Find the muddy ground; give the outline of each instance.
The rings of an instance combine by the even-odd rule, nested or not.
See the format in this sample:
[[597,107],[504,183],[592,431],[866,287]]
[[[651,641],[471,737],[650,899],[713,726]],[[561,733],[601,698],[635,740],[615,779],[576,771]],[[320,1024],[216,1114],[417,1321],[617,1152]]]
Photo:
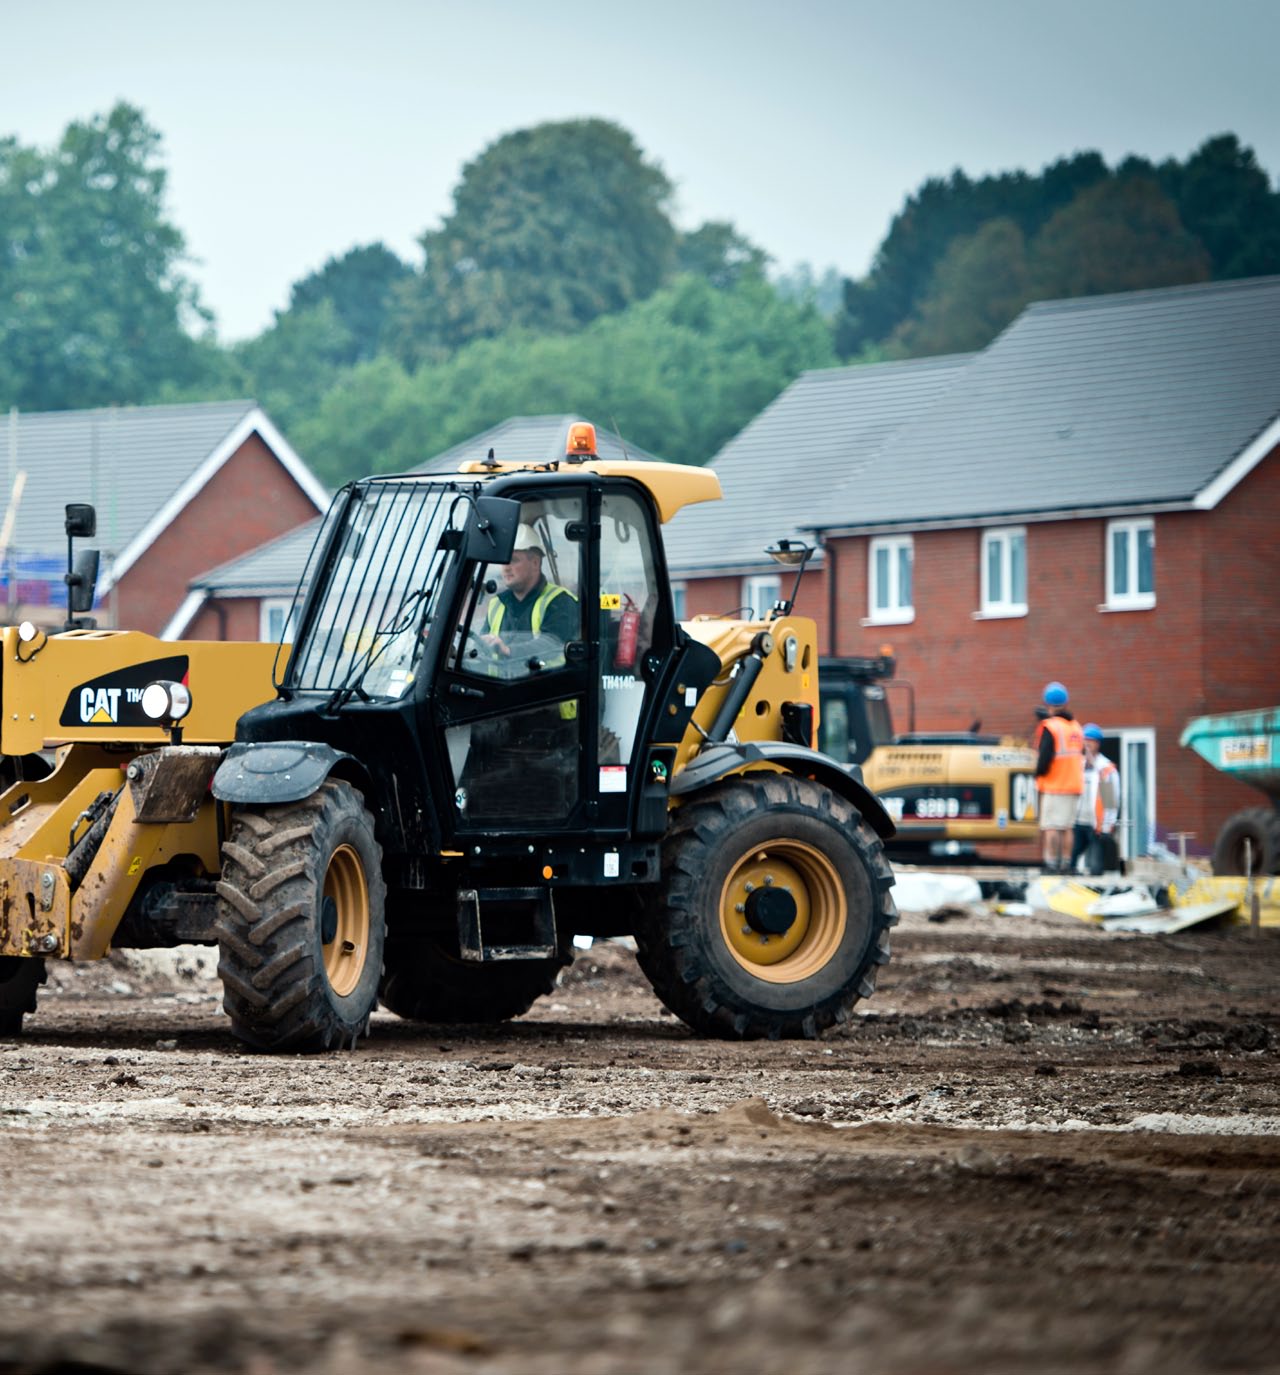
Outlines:
[[724,1044],[696,1040],[655,1002],[627,950],[613,943],[582,952],[558,992],[517,1023],[479,1033],[404,1024],[384,1013],[354,1055],[276,1059],[241,1053],[226,1031],[209,952],[117,957],[91,969],[58,968],[23,1041],[0,1048],[1,1371],[475,1372],[904,1372],[1247,1371],[1280,1369],[1280,932],[1198,928],[1169,937],[1107,935],[1063,916],[1008,917],[973,908],[942,921],[907,915],[879,991],[851,1026],[818,1043]]

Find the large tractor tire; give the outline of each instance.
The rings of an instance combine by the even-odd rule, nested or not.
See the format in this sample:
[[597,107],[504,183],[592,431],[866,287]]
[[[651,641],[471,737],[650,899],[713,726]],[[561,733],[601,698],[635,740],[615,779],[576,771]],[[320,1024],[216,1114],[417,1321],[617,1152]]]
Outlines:
[[46,980],[44,959],[3,955],[0,959],[0,1036],[11,1037],[21,1033],[24,1014],[36,1011],[38,989]]
[[1230,817],[1223,825],[1216,840],[1211,863],[1214,875],[1244,875],[1248,866],[1246,847],[1252,850],[1251,873],[1268,875],[1280,872],[1280,808],[1261,806],[1243,810]]
[[556,959],[484,962],[467,961],[435,941],[425,940],[393,944],[388,951],[380,995],[382,1006],[404,1019],[429,1023],[494,1024],[514,1018],[528,1010],[537,999],[555,989],[561,969],[571,962],[572,954],[564,950]]
[[225,1007],[235,1035],[255,1048],[271,1051],[314,1051],[353,1046],[367,1031],[382,971],[385,934],[385,886],[373,821],[359,793],[347,782],[330,780],[303,802],[236,811],[224,851],[217,926]]
[[877,969],[889,959],[889,929],[898,919],[890,893],[893,877],[878,836],[846,800],[816,783],[786,774],[737,776],[680,808],[664,846],[662,887],[646,909],[637,932],[638,960],[662,1002],[698,1033],[731,1039],[812,1037],[847,1019],[856,1001],[873,993]]

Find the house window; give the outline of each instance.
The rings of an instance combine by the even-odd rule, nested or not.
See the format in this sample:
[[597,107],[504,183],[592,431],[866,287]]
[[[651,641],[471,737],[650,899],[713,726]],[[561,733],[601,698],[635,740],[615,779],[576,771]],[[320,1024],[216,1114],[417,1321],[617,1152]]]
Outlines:
[[685,582],[674,582],[672,588],[673,615],[678,622],[687,619],[687,588]]
[[768,616],[774,605],[781,597],[781,578],[775,574],[762,574],[744,578],[742,586],[742,605],[750,610],[755,619],[762,619]]
[[278,644],[285,638],[286,624],[291,637],[293,627],[290,615],[292,605],[292,598],[271,598],[260,601],[260,616],[259,639],[264,642]]
[[874,538],[869,545],[869,624],[907,623],[914,619],[912,580],[913,564],[913,539],[910,535]]
[[1154,522],[1150,519],[1111,521],[1107,527],[1106,581],[1106,606],[1110,609],[1141,609],[1153,607],[1156,603],[1154,584],[1154,557],[1155,537]]
[[983,533],[981,557],[981,611],[984,616],[1014,616],[1027,614],[1026,577],[1026,534],[1023,528],[989,529]]

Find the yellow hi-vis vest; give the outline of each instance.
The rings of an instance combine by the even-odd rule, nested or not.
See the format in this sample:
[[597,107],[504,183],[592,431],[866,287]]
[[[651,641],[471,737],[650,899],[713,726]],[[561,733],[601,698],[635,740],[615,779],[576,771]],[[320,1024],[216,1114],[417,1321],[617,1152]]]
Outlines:
[[[546,610],[553,600],[561,594],[572,596],[566,588],[548,581],[536,598],[530,615],[530,628],[533,635],[540,634]],[[487,629],[490,634],[498,635],[505,614],[506,606],[496,594],[491,598],[487,610]],[[577,718],[577,701],[559,703],[559,712],[562,720],[572,720]],[[565,661],[564,656],[560,655],[548,662],[547,667],[561,667]]]

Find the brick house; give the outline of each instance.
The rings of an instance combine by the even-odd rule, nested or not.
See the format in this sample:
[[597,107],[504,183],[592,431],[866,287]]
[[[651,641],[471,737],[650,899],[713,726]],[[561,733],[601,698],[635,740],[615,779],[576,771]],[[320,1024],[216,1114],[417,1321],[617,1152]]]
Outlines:
[[260,408],[252,401],[221,402],[9,415],[4,447],[8,464],[7,508],[19,491],[5,564],[8,620],[29,616],[45,625],[61,625],[65,612],[64,503],[85,500],[97,508],[97,536],[80,543],[100,548],[102,555],[96,616],[100,626],[161,633],[177,611],[191,577],[315,517],[328,503],[328,493]]
[[[750,507],[821,542],[824,566],[809,579],[799,608],[817,616],[827,652],[858,655],[892,642],[902,678],[913,683],[920,729],[964,729],[978,717],[986,730],[1026,735],[1045,680],[1064,680],[1081,719],[1098,721],[1125,780],[1125,850],[1139,854],[1178,831],[1195,833],[1190,850],[1205,852],[1227,814],[1261,800],[1177,745],[1185,720],[1200,713],[1275,705],[1280,695],[1280,277],[1035,304],[977,356],[937,362],[936,391],[913,395],[905,372],[891,388],[891,365],[805,375],[715,462],[730,501],[682,513],[671,530],[690,613],[748,601],[746,579],[759,573],[699,565],[692,551],[719,548],[741,488],[752,488]],[[839,422],[845,403],[883,408],[879,433]],[[843,480],[820,485],[796,473],[816,448],[824,475],[846,467]],[[742,444],[767,418],[775,444]],[[857,432],[866,442],[842,451],[843,435]]]
[[[190,578],[187,597],[166,627],[166,638],[281,640],[320,523],[312,521],[259,548]],[[585,418],[577,415],[514,416],[432,457],[413,472],[425,473],[455,471],[461,462],[483,459],[491,449],[501,461],[544,462],[562,458],[569,425]],[[601,458],[657,461],[652,454],[624,442],[603,427],[597,425],[597,440]]]

